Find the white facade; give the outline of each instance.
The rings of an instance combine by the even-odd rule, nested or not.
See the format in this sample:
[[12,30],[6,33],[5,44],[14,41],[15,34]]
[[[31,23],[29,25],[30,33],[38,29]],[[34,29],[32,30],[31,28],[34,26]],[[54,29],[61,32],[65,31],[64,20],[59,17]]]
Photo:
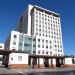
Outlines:
[[67,58],[63,59],[65,60],[65,64],[69,64],[69,65],[73,64],[72,59],[72,57]]
[[[35,41],[32,41],[32,38],[31,35],[28,35],[28,34],[24,34],[17,31],[11,31],[10,37],[9,37],[10,42],[8,41],[5,42],[5,48],[6,50],[20,50],[20,51],[27,51],[27,52],[31,52],[32,47],[33,47],[33,50],[35,50],[35,48],[36,46],[35,46],[36,44]],[[33,37],[33,40],[35,39],[35,37]],[[33,42],[33,46],[32,46],[32,42]],[[8,42],[10,43],[8,44]],[[35,46],[34,48],[33,46]],[[7,45],[8,45],[8,48]]]
[[40,36],[40,38],[37,34],[36,36],[36,54],[45,55],[53,55],[53,40],[51,38],[47,37]]
[[[6,50],[18,50],[18,42],[19,42],[19,32],[11,31],[10,35],[9,36],[7,39],[5,43],[5,48]],[[17,37],[16,36],[17,36]],[[16,38],[15,38],[16,37]]]
[[28,54],[22,53],[11,53],[9,57],[10,57],[9,60],[9,64],[8,62],[9,65],[14,64],[28,64]]
[[[62,35],[61,28],[60,15],[59,14],[48,10],[35,5],[30,5],[29,3],[28,7],[24,13],[23,13],[21,18],[19,19],[21,19],[20,24],[17,25],[18,28],[16,29],[22,33],[26,33],[26,34],[35,36],[36,38],[36,54],[39,54],[40,53],[41,55],[43,50],[45,51],[45,52],[45,53],[42,53],[44,54],[46,54],[46,53],[46,51],[48,51],[47,55],[48,54],[50,54],[50,50],[52,52],[51,55],[60,56],[64,55],[63,48]],[[44,42],[46,40],[48,40],[48,42],[51,40],[53,44],[52,45],[52,50],[48,49],[50,48],[42,48],[42,44],[41,45],[42,41],[40,44],[40,48],[38,49],[39,42],[37,42],[38,38],[37,38],[38,36],[41,41],[41,37],[44,38]],[[46,47],[46,44],[44,44],[43,43],[44,47]],[[40,52],[37,51],[41,50],[40,51]]]

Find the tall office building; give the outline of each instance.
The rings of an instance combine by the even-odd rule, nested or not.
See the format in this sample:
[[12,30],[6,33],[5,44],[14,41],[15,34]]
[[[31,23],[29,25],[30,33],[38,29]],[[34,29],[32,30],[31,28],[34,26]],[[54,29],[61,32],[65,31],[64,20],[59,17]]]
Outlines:
[[17,30],[22,33],[24,33],[35,36],[36,38],[36,54],[48,54],[60,56],[64,54],[63,51],[63,45],[62,38],[61,25],[60,16],[59,14],[52,11],[50,11],[41,7],[34,5],[30,5],[29,3],[28,7],[25,12],[21,15],[20,20],[17,25]]
[[[53,67],[51,68],[62,67],[75,67],[75,57],[69,56],[64,56],[63,47],[62,37],[61,26],[60,16],[59,14],[48,10],[35,5],[31,5],[29,4],[27,9],[25,11],[21,16],[19,22],[18,20],[16,31],[11,31],[11,33],[8,37],[5,43],[5,49],[8,50],[18,50],[16,51],[11,51],[11,53],[10,54],[3,57],[3,63],[4,65],[9,67],[10,68],[27,68],[31,67],[38,68]],[[23,52],[23,51],[27,51],[27,52]],[[30,53],[27,53],[28,51]],[[2,46],[1,47],[2,49]]]
[[64,55],[63,48],[62,37],[61,26],[60,19],[60,15],[56,13],[40,7],[35,5],[33,6],[29,4],[27,9],[26,10],[21,16],[19,21],[17,25],[17,29],[16,30],[18,31],[12,31],[5,43],[5,48],[11,50],[20,50],[24,51],[26,50],[32,53],[32,54],[45,55],[61,56]]

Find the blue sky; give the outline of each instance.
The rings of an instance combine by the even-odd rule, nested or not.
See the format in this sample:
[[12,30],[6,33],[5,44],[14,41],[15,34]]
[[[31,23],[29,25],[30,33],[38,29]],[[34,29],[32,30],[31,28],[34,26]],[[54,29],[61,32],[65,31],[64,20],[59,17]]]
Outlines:
[[7,37],[11,31],[11,30],[15,30],[17,22],[18,21],[21,14],[23,13],[29,3],[30,4],[37,5],[52,11],[54,11],[60,14],[61,20],[62,30],[63,40],[64,50],[65,54],[74,54],[75,52],[75,0],[0,0],[0,42],[4,43]]

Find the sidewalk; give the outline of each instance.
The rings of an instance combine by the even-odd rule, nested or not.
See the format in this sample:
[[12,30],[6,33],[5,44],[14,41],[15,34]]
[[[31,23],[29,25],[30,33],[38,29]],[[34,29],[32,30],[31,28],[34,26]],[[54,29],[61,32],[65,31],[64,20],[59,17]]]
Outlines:
[[0,68],[0,74],[7,74],[16,73],[18,72],[10,69],[4,68]]
[[17,72],[20,73],[29,73],[42,72],[57,72],[66,71],[70,71],[75,70],[75,68],[61,68],[51,69],[48,68],[44,69],[12,69],[12,70]]
[[15,74],[20,73],[18,74],[30,73],[43,72],[56,72],[69,71],[75,70],[75,68],[63,68],[51,69],[45,68],[47,69],[10,69],[4,68],[0,68],[0,74]]

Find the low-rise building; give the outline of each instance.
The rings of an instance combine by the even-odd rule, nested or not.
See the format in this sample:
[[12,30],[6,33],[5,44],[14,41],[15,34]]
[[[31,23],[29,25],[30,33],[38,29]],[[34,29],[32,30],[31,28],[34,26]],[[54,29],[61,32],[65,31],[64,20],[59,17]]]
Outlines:
[[13,50],[22,51],[26,51],[30,53],[31,53],[32,49],[33,49],[34,52],[36,49],[36,41],[35,36],[33,36],[26,34],[21,33],[17,31],[11,31],[11,33],[5,43],[5,49],[8,50]]
[[[0,43],[0,49],[3,50],[4,50],[4,44],[2,43]],[[0,55],[0,64],[2,64],[2,59],[3,55]]]

